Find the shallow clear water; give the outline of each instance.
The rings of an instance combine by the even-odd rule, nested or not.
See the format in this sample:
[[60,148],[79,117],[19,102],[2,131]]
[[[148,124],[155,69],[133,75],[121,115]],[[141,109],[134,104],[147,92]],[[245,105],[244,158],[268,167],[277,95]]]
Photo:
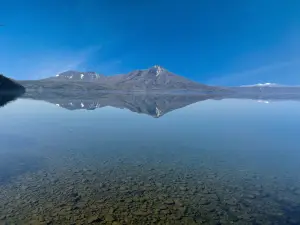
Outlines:
[[[146,101],[150,114],[136,113],[129,110],[110,107],[105,107],[93,110],[68,110],[60,104],[24,99],[19,99],[0,109],[0,221],[12,224],[212,224],[300,224],[300,118],[300,103],[295,101],[280,101],[267,104],[251,100],[206,100],[166,112]],[[134,107],[135,102],[131,102],[129,107]],[[154,119],[153,113],[160,117]]]

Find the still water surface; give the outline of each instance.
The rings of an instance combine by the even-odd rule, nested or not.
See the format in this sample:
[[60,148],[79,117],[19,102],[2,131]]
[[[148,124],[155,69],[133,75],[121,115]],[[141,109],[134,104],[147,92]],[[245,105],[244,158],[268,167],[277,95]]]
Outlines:
[[162,110],[153,105],[158,118],[149,115],[111,107],[106,107],[93,110],[68,110],[59,104],[23,99],[19,99],[0,109],[0,223],[9,224],[190,224],[300,224],[300,118],[300,103],[295,101],[283,101],[266,103],[249,100],[209,100],[198,102],[162,115]]

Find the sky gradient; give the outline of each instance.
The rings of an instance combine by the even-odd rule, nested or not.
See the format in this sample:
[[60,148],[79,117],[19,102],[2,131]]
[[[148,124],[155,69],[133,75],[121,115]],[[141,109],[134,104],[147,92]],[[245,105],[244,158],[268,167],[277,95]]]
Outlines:
[[35,0],[20,1],[14,0],[2,0],[0,8],[0,23],[6,26],[0,26],[0,73],[18,79],[35,79],[51,76],[69,69],[85,71],[94,71],[108,75],[124,73],[137,69],[143,69],[158,64],[175,73],[203,83],[219,85],[240,85],[267,82],[287,84],[300,84],[300,1],[292,0],[283,1],[275,0],[271,2],[266,0],[241,1],[237,0],[227,1],[218,0],[206,1],[187,0],[183,1],[175,0],[170,1],[162,0],[143,1],[133,0],[71,0],[57,1]]

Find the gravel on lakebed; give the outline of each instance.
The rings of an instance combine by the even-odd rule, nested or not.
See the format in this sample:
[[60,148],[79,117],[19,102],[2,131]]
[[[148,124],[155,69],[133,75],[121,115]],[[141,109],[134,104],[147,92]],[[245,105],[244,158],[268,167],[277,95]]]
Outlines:
[[95,168],[91,167],[77,169],[67,167],[63,170],[42,170],[25,174],[8,183],[0,185],[0,224],[111,224],[115,225],[122,224],[205,224],[299,224],[300,189],[297,187],[285,186],[281,183],[276,183],[276,178],[272,181],[265,181],[249,173],[245,173],[242,179],[233,173],[223,174],[215,172],[209,168],[188,169],[152,166],[146,164],[130,165],[123,164],[116,168],[110,167]]

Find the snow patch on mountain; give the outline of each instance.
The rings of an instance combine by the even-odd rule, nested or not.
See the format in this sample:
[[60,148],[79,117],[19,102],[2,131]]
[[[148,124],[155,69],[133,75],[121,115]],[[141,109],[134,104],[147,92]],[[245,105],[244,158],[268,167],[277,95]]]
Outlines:
[[270,87],[281,86],[275,83],[257,83],[259,84],[249,85],[243,85],[240,87]]
[[257,100],[258,103],[262,103],[269,104],[270,102],[271,101],[263,100]]
[[163,68],[157,65],[154,66],[154,67],[156,70],[156,76],[160,76],[159,75],[163,70]]
[[162,112],[157,106],[156,108],[156,116],[159,117],[161,116]]

